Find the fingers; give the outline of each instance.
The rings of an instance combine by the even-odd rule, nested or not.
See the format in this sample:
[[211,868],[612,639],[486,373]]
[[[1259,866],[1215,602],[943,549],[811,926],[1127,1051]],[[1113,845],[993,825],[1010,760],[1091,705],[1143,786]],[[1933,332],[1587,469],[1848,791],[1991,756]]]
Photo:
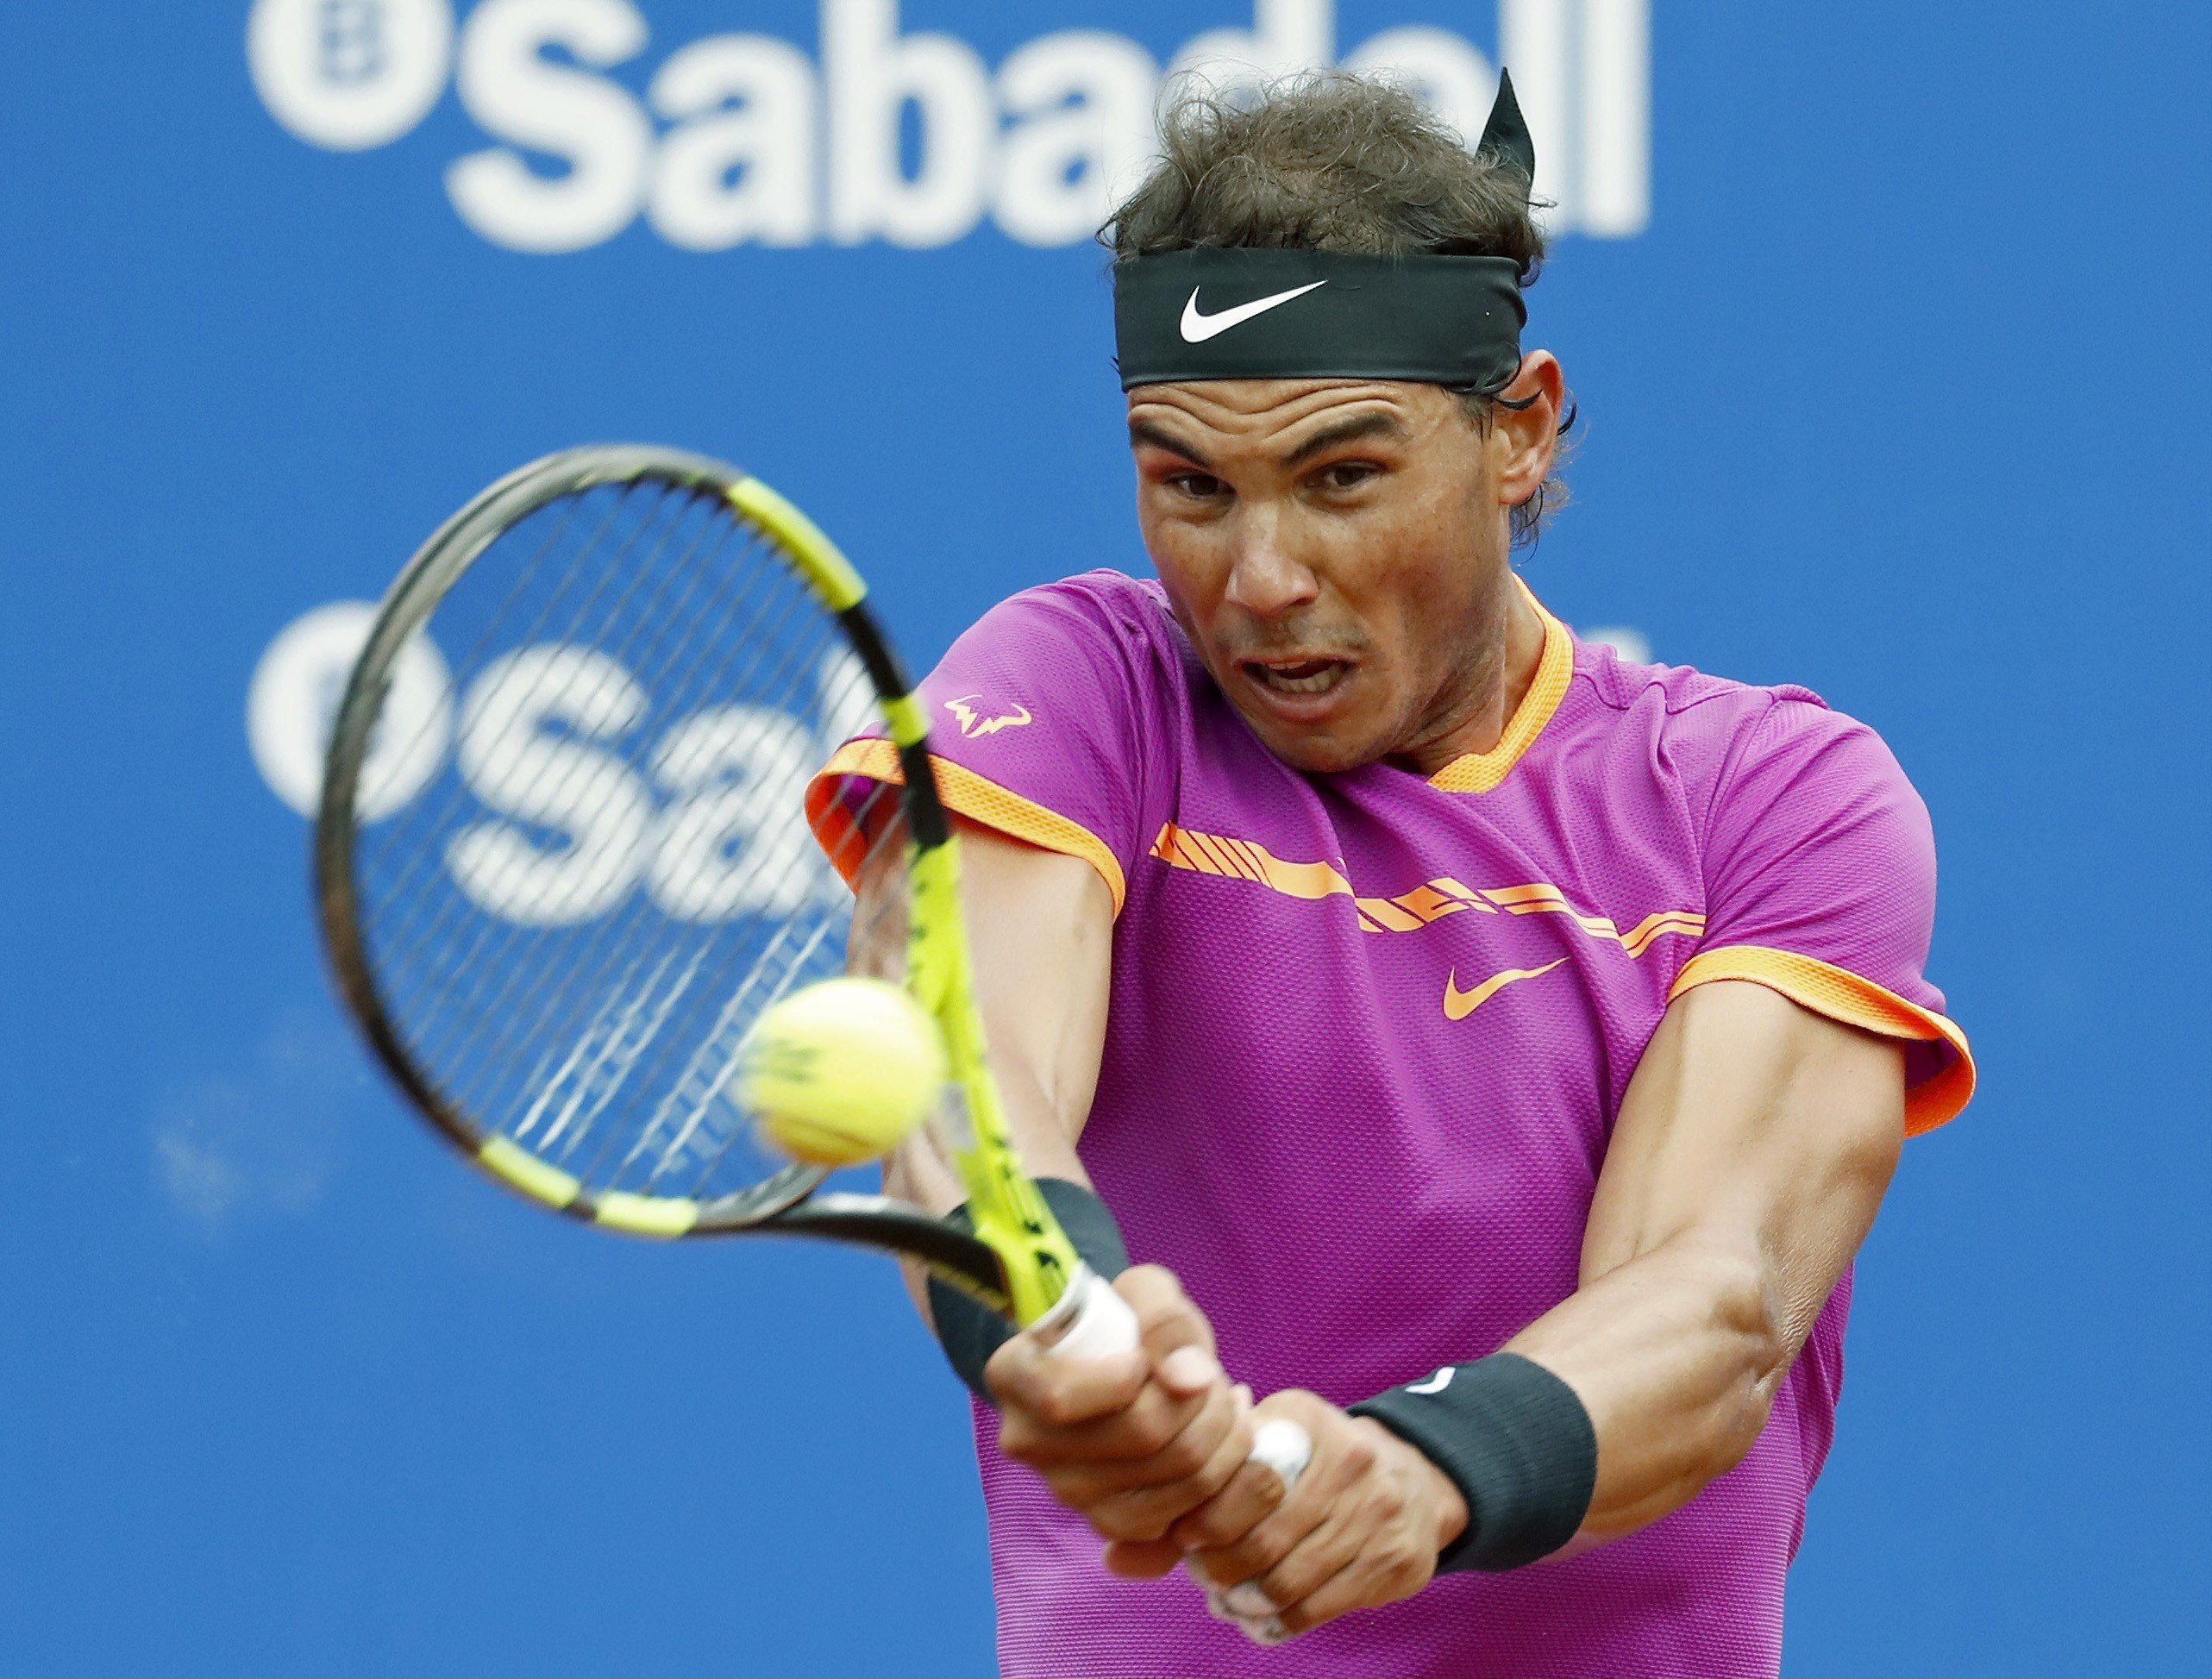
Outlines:
[[1113,1540],[1106,1546],[1103,1557],[1107,1569],[1120,1577],[1133,1579],[1155,1579],[1167,1576],[1185,1561],[1183,1549],[1169,1541]]
[[1146,1531],[1143,1524],[1107,1533],[1110,1538],[1162,1538],[1169,1524],[1200,1502],[1232,1474],[1250,1448],[1250,1432],[1243,1408],[1225,1383],[1193,1400],[1170,1400],[1155,1386],[1120,1415],[1069,1429],[1034,1432],[1015,1417],[1001,1418],[1001,1440],[1014,1442],[1007,1454],[1041,1470],[1060,1500],[1092,1515],[1106,1500],[1126,1506],[1140,1492],[1173,1500],[1173,1507]]
[[[1095,1488],[1097,1497],[1079,1499],[1096,1531],[1111,1540],[1164,1540],[1170,1527],[1192,1510],[1213,1498],[1245,1468],[1252,1450],[1253,1432],[1249,1421],[1250,1404],[1240,1390],[1224,1388],[1210,1397],[1203,1412],[1167,1447],[1146,1462],[1143,1482],[1125,1478],[1117,1486],[1095,1475],[1081,1479],[1086,1492]],[[1226,1406],[1226,1426],[1216,1426],[1217,1414]]]
[[[1421,1590],[1432,1576],[1435,1559],[1401,1536],[1386,1543],[1369,1542],[1355,1547],[1342,1566],[1315,1582],[1311,1590],[1275,1609],[1270,1630],[1288,1638],[1324,1624],[1351,1611],[1399,1601]],[[1323,1566],[1317,1551],[1316,1566]],[[1297,1588],[1283,1586],[1286,1594]]]
[[[1303,1480],[1280,1512],[1259,1523],[1243,1539],[1194,1558],[1193,1572],[1215,1583],[1214,1607],[1262,1643],[1276,1643],[1356,1609],[1394,1601],[1423,1589],[1435,1571],[1438,1513],[1413,1451],[1371,1424],[1340,1417],[1316,1452],[1313,1493]],[[1311,1496],[1323,1504],[1317,1513],[1306,1500]]]
[[1150,1371],[1145,1354],[1133,1350],[1100,1358],[1062,1358],[1029,1335],[1015,1335],[1001,1345],[985,1366],[985,1381],[1005,1415],[1020,1415],[1048,1426],[1066,1427],[1110,1416],[1129,1407],[1145,1389]]
[[1286,1496],[1277,1472],[1263,1464],[1246,1463],[1220,1494],[1177,1524],[1169,1536],[1193,1551],[1193,1572],[1203,1581],[1225,1587],[1255,1579],[1281,1563],[1332,1512],[1346,1491],[1371,1472],[1375,1460],[1373,1445],[1363,1432],[1345,1426],[1346,1419],[1313,1395],[1293,1391],[1270,1395],[1255,1412],[1255,1421],[1281,1415],[1306,1425],[1315,1443],[1313,1460]]
[[1187,1297],[1172,1273],[1159,1266],[1142,1266],[1124,1273],[1112,1286],[1137,1315],[1142,1350],[1097,1358],[1062,1358],[1030,1336],[1018,1334],[1003,1344],[985,1368],[986,1383],[1002,1411],[1018,1410],[1049,1425],[1066,1426],[1110,1415],[1132,1404],[1149,1380],[1155,1379],[1171,1396],[1195,1397],[1223,1377],[1209,1321]]
[[1219,1489],[1206,1501],[1177,1520],[1168,1536],[1187,1551],[1218,1551],[1236,1544],[1285,1502],[1287,1490],[1281,1477],[1272,1467],[1250,1459],[1249,1454],[1232,1466],[1232,1472]]
[[1114,1288],[1137,1313],[1143,1347],[1151,1361],[1155,1377],[1173,1394],[1187,1396],[1201,1392],[1223,1376],[1211,1323],[1184,1292],[1173,1273],[1156,1264],[1131,1268],[1115,1281]]

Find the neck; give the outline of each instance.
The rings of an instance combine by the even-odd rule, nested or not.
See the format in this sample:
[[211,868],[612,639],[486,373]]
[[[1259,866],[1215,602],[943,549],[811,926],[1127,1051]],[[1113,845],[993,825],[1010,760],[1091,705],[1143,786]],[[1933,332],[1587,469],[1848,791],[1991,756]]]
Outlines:
[[1477,646],[1471,659],[1463,667],[1436,724],[1394,756],[1394,761],[1426,778],[1464,756],[1494,750],[1535,680],[1542,663],[1545,635],[1544,622],[1532,601],[1509,572],[1504,572],[1491,613],[1476,635]]

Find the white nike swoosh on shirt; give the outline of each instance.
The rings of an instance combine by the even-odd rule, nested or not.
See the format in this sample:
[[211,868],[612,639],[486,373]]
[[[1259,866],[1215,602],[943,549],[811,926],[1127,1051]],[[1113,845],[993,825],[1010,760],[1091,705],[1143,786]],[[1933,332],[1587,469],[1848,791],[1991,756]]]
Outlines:
[[1432,1377],[1420,1383],[1408,1385],[1405,1389],[1407,1393],[1426,1395],[1438,1393],[1450,1385],[1456,1372],[1455,1367],[1446,1366],[1438,1369]]
[[1325,279],[1206,316],[1200,310],[1198,302],[1200,288],[1194,287],[1183,312],[1180,325],[1181,337],[1187,343],[1200,343],[1328,283]]

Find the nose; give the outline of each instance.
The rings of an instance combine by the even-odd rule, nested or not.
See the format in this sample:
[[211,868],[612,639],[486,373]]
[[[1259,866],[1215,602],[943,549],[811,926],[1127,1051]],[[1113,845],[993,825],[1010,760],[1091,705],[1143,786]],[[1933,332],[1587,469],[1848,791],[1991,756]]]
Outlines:
[[1225,598],[1231,603],[1263,619],[1275,619],[1301,611],[1319,598],[1319,577],[1289,548],[1280,521],[1270,510],[1256,510],[1241,517],[1232,553]]

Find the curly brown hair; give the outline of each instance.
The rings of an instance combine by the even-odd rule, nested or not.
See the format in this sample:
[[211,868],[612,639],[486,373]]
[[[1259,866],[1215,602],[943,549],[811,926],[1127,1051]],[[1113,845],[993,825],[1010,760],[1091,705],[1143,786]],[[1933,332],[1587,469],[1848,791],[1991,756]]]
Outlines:
[[[1242,97],[1201,88],[1179,96],[1162,120],[1162,154],[1137,187],[1116,209],[1099,235],[1118,261],[1187,248],[1288,247],[1382,255],[1426,254],[1509,257],[1520,264],[1523,286],[1535,281],[1547,244],[1520,165],[1495,150],[1470,153],[1457,131],[1407,89],[1389,81],[1333,71],[1307,73]],[[1514,545],[1531,544],[1568,494],[1557,469],[1532,495],[1511,511]],[[1450,386],[1485,429],[1502,400],[1494,392]],[[1576,422],[1571,400],[1562,433]]]

